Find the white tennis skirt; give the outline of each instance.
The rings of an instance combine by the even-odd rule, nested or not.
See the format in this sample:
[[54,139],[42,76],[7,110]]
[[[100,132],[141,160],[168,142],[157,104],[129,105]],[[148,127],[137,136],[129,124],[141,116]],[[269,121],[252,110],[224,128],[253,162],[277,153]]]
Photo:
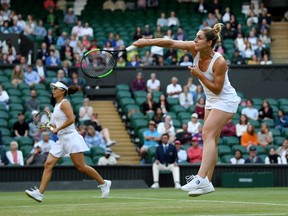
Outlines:
[[58,140],[51,148],[50,153],[55,157],[59,158],[63,157],[67,154],[77,153],[82,152],[89,151],[89,147],[87,145],[85,141],[81,135],[79,135],[77,131],[71,133],[60,135],[58,136]]
[[238,99],[233,100],[229,101],[221,100],[216,100],[210,99],[212,100],[206,100],[205,109],[211,110],[212,109],[217,109],[225,112],[232,113],[236,113],[238,109],[239,101]]

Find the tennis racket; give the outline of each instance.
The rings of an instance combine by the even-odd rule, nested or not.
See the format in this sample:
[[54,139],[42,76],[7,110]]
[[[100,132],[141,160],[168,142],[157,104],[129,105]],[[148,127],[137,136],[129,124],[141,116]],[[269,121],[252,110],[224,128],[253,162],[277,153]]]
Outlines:
[[43,129],[47,128],[52,131],[54,129],[50,124],[51,115],[48,111],[42,110],[44,111],[41,111],[35,115],[33,117],[33,123],[34,127],[38,128],[39,129]]
[[138,47],[132,45],[123,50],[119,50],[115,51],[96,49],[91,50],[85,53],[81,60],[80,65],[80,67],[83,73],[89,77],[94,78],[103,78],[107,76],[112,73],[117,64],[117,62],[120,58],[122,56],[126,53]]

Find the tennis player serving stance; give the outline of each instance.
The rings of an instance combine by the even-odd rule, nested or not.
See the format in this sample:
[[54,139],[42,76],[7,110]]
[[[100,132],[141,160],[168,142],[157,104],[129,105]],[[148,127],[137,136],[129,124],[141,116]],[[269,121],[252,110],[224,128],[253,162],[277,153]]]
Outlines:
[[57,102],[52,113],[50,125],[54,128],[52,132],[58,136],[58,140],[55,145],[53,145],[50,151],[44,166],[44,171],[42,177],[41,183],[39,189],[36,187],[30,190],[26,190],[25,193],[31,198],[39,202],[42,202],[47,185],[51,178],[53,168],[58,161],[67,154],[69,154],[72,161],[77,170],[87,175],[98,182],[102,192],[101,198],[106,198],[109,194],[111,185],[111,181],[105,180],[100,176],[96,170],[89,166],[85,163],[84,156],[83,152],[90,151],[82,136],[78,134],[77,130],[75,128],[74,122],[75,120],[73,111],[70,102],[65,98],[66,94],[75,94],[78,90],[78,86],[71,86],[68,88],[67,84],[61,81],[59,82],[49,84],[53,87],[52,93]]
[[194,65],[187,68],[190,70],[191,75],[196,76],[203,87],[206,95],[204,125],[202,133],[204,142],[202,162],[199,170],[196,176],[192,175],[186,177],[187,184],[181,187],[182,190],[187,191],[189,196],[197,196],[213,192],[215,190],[211,182],[212,177],[217,160],[218,155],[217,146],[219,137],[223,127],[228,120],[231,119],[236,112],[238,107],[238,98],[235,89],[232,87],[228,78],[228,73],[226,61],[220,53],[212,51],[217,41],[221,39],[221,30],[223,24],[216,23],[213,28],[205,27],[198,32],[194,41],[179,41],[167,39],[140,39],[132,44],[138,48],[141,48],[147,46],[156,46],[168,48],[173,48],[187,50],[192,53],[194,60]]

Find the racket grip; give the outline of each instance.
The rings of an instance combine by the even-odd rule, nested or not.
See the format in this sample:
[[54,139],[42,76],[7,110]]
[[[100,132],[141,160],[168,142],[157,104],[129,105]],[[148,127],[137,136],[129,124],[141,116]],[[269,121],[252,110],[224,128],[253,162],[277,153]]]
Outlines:
[[137,48],[136,46],[132,45],[126,48],[127,52],[128,52]]

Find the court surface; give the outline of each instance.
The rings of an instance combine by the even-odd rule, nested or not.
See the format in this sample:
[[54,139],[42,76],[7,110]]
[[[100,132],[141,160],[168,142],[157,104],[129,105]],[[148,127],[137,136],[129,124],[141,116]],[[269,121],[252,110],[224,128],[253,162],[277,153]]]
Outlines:
[[26,215],[31,216],[98,216],[98,215],[105,216],[163,216],[167,215],[184,216],[188,215],[203,216],[215,215],[220,216],[234,215],[239,216],[265,216],[288,215],[288,188],[239,188],[235,189],[231,188],[216,188],[216,192],[210,194],[195,198],[188,197],[187,193],[180,190],[170,188],[156,190],[148,189],[118,189],[112,190],[109,198],[105,199],[100,199],[100,190],[62,191],[47,191],[43,202],[39,203],[29,198],[22,192],[0,192],[0,215],[15,216],[22,216]]

